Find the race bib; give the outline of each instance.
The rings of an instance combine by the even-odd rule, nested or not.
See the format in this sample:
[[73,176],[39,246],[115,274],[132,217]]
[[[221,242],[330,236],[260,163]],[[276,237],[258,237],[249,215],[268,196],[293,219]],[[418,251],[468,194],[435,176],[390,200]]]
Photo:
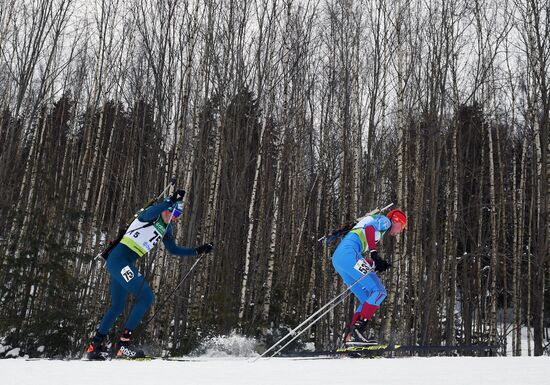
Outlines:
[[362,258],[358,260],[354,267],[354,269],[365,275],[372,271],[372,267]]
[[138,219],[135,219],[130,225],[121,242],[137,253],[139,256],[143,256],[156,246],[163,237],[166,231],[166,224],[159,218],[155,223],[142,222]]
[[129,266],[125,266],[121,271],[121,274],[125,281],[128,282],[132,279],[134,278],[134,274],[130,267]]

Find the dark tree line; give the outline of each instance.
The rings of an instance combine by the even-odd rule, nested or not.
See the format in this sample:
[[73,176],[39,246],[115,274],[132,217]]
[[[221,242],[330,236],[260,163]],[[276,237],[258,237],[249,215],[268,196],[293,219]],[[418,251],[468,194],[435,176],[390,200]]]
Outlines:
[[[76,354],[94,329],[108,302],[108,277],[95,256],[145,202],[159,193],[173,175],[187,192],[185,214],[176,231],[177,243],[193,246],[211,240],[217,245],[213,257],[205,258],[164,307],[159,307],[195,261],[170,257],[161,248],[139,262],[158,299],[146,319],[158,311],[158,315],[139,332],[144,343],[176,353],[189,351],[206,335],[236,331],[268,341],[297,324],[345,288],[329,262],[333,250],[316,239],[372,209],[394,202],[409,214],[409,226],[396,240],[384,239],[382,255],[393,258],[393,268],[382,276],[390,294],[375,319],[380,338],[410,344],[502,343],[510,336],[512,354],[525,350],[520,331],[527,330],[529,354],[541,355],[548,346],[550,227],[548,223],[550,169],[549,96],[550,8],[545,1],[406,2],[364,1],[236,1],[205,2],[98,1],[95,8],[83,10],[72,0],[12,1],[0,10],[0,246],[0,337],[34,355],[38,346],[46,346],[44,354]],[[354,303],[349,300],[329,314],[304,337],[323,349],[338,343]]]

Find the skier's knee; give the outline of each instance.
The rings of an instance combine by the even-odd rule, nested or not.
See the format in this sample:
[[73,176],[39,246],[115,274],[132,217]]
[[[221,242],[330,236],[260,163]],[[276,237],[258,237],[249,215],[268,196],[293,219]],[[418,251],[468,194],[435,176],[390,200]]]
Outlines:
[[143,290],[138,299],[144,306],[149,307],[152,305],[155,299],[155,295],[149,287],[147,287],[147,288]]
[[111,302],[110,311],[111,313],[117,316],[121,314],[124,310],[126,305],[125,301],[113,301]]
[[381,289],[373,291],[367,299],[367,303],[368,302],[373,305],[380,306],[380,305],[384,300],[386,298],[387,294],[386,290],[382,287]]

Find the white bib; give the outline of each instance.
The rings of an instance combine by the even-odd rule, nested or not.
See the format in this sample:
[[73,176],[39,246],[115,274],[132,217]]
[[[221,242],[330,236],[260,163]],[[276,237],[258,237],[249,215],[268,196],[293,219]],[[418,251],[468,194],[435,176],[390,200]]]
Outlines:
[[167,227],[163,220],[159,217],[154,223],[147,222],[143,222],[136,218],[130,225],[122,239],[121,242],[137,253],[140,257],[144,255],[156,246],[159,241],[163,238]]

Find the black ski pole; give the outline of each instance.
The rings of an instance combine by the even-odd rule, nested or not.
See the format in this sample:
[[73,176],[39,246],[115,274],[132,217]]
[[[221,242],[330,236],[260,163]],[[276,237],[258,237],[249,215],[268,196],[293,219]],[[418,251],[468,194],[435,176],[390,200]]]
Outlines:
[[200,255],[194,263],[186,274],[180,281],[177,286],[173,289],[163,301],[162,303],[158,305],[156,309],[154,314],[145,322],[143,323],[141,327],[144,328],[158,315],[168,301],[177,291],[180,287],[186,280],[189,275],[193,271],[200,261],[204,255]]

